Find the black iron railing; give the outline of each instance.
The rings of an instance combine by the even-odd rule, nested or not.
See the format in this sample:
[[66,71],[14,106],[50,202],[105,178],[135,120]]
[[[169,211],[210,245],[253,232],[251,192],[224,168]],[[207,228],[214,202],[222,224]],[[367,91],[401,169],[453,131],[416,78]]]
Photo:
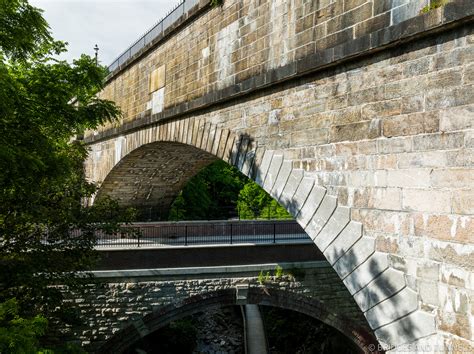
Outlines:
[[156,38],[161,35],[175,22],[192,8],[199,3],[199,0],[184,0],[179,3],[160,21],[136,41],[115,60],[108,68],[110,73],[115,70],[143,48],[150,43]]
[[240,221],[224,222],[215,221],[211,222],[166,222],[134,224],[126,227],[139,231],[133,236],[129,233],[115,234],[111,235],[97,234],[97,248],[122,247],[151,247],[223,244],[259,244],[300,242],[311,241],[303,229],[294,221]]

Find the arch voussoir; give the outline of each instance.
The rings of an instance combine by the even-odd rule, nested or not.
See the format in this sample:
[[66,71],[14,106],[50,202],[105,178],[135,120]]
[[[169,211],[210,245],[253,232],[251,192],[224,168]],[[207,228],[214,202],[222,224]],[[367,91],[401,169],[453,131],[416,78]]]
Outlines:
[[243,161],[240,170],[245,176],[251,178],[252,169],[254,164],[257,157],[257,145],[253,140],[249,139]]
[[292,161],[288,160],[284,160],[282,163],[278,176],[270,192],[270,194],[275,200],[279,201],[284,188],[292,171],[293,166]]
[[276,180],[283,162],[283,155],[279,154],[273,154],[265,179],[263,183],[263,189],[269,193],[270,193]]
[[311,216],[306,218],[306,223],[305,230],[308,234],[314,240],[318,234],[326,224],[337,207],[337,197],[330,195],[326,192],[314,212]]
[[302,179],[304,175],[304,171],[301,169],[296,169],[292,168],[291,172],[284,186],[281,194],[278,200],[279,203],[285,207],[290,214],[294,215],[293,210],[293,197],[297,190]]
[[320,250],[324,252],[333,242],[346,226],[350,221],[350,208],[342,206],[337,206],[330,218],[318,234],[314,237],[314,241]]
[[273,155],[273,151],[269,150],[264,150],[262,158],[260,162],[257,166],[256,174],[255,178],[255,182],[261,186],[262,188],[266,177],[268,170],[270,166]]
[[[401,345],[420,337],[435,333],[434,316],[419,309],[418,294],[408,287],[403,272],[393,269],[390,264],[388,254],[376,251],[374,238],[364,235],[362,224],[351,219],[351,211],[349,207],[338,205],[336,197],[331,195],[310,175],[305,176],[304,170],[290,168],[292,161],[273,151],[266,150],[263,154],[255,180],[277,199],[292,214],[323,253],[346,286],[379,339],[383,342],[392,345]],[[426,323],[426,328],[411,332],[415,320]]]

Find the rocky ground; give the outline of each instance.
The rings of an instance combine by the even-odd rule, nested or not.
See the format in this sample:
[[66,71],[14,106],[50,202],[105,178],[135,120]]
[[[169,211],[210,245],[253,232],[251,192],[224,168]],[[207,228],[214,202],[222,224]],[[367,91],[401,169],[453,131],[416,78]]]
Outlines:
[[229,307],[207,311],[193,316],[197,324],[197,344],[193,353],[200,354],[206,354],[243,353],[243,329],[242,318],[239,307]]
[[238,306],[233,306],[217,309],[209,309],[178,321],[173,322],[168,326],[147,336],[127,350],[126,354],[203,354],[237,354],[244,353],[244,344],[242,315]]

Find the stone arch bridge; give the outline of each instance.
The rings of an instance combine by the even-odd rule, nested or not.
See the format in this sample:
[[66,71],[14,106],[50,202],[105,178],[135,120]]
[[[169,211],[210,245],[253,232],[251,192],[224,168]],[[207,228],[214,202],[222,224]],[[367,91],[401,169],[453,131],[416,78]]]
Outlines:
[[216,158],[227,162],[261,185],[295,217],[338,275],[379,341],[394,351],[422,350],[427,343],[441,351],[473,351],[474,181],[473,159],[474,145],[474,2],[457,0],[422,14],[428,0],[317,0],[225,0],[221,7],[210,7],[207,1],[187,1],[174,16],[139,41],[114,64],[101,97],[116,101],[124,113],[121,121],[87,133],[84,139],[92,151],[85,165],[88,178],[101,186],[96,198],[117,197],[122,205],[147,208],[158,205],[165,210],[188,179]]
[[[250,304],[256,304],[293,310],[314,318],[336,329],[347,337],[361,353],[377,353],[383,351],[362,314],[329,264],[323,260],[314,262],[280,263],[283,269],[283,275],[268,277],[261,283],[258,279],[259,272],[274,274],[277,264],[243,265],[234,266],[196,267],[165,269],[97,271],[94,273],[97,283],[87,286],[81,294],[68,294],[79,306],[84,325],[73,327],[77,336],[90,352],[105,353],[125,352],[143,338],[173,321],[210,308]],[[297,273],[291,274],[297,266]]]

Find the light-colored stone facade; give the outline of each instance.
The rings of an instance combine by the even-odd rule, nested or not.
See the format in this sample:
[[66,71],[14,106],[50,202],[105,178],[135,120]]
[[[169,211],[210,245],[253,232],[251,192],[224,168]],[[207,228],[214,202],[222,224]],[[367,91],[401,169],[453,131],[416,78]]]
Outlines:
[[[111,78],[102,96],[114,100],[123,110],[125,123],[150,110],[154,113],[212,92],[297,60],[309,54],[355,39],[416,16],[429,0],[405,0],[401,1],[381,0],[374,1],[362,0],[290,0],[259,1],[249,0],[226,0],[221,7],[217,7],[205,12],[192,22],[161,43],[158,48],[142,55],[137,62]],[[200,7],[207,6],[208,1],[201,1]],[[158,75],[161,84],[156,86]],[[159,108],[153,109],[160,100]],[[162,95],[157,95],[160,88]]]
[[[427,343],[435,343],[437,348],[473,351],[474,327],[474,168],[474,35],[471,15],[455,28],[448,27],[428,36],[349,62],[332,67],[219,104],[208,103],[205,109],[180,115],[179,119],[158,120],[152,124],[134,127],[134,131],[102,137],[91,146],[92,151],[86,166],[88,177],[99,183],[104,181],[114,167],[119,171],[128,154],[144,145],[177,142],[196,147],[237,166],[241,171],[257,181],[293,214],[325,255],[351,293],[381,342],[405,351],[404,344],[420,345],[410,351],[425,351]],[[224,7],[207,12],[152,53],[111,79],[102,96],[118,101],[124,110],[126,121],[146,116],[146,102],[151,99],[147,71],[166,62],[165,108],[218,88],[217,82],[227,83],[230,73],[225,65],[219,70],[225,77],[203,82],[198,74],[191,74],[197,85],[189,85],[178,76],[168,76],[175,65],[181,65],[184,79],[193,56],[175,54],[166,47],[175,40],[186,46],[186,35],[202,36],[212,43],[213,38],[232,38],[241,45],[248,39],[238,38],[240,27],[233,24],[243,12],[249,17],[251,7],[259,3],[267,17],[270,2],[241,2],[225,1]],[[277,8],[291,19],[301,6],[323,2],[290,1]],[[130,174],[123,183],[130,186],[141,180],[141,188],[153,188],[153,180]],[[202,19],[223,22],[207,35],[198,29]],[[260,68],[266,70],[282,63],[282,56],[274,56]],[[256,9],[255,18],[264,28],[279,25],[277,20],[267,24]],[[342,7],[356,1],[335,1],[323,9]],[[324,26],[327,31],[331,24],[343,19],[332,13]],[[358,9],[368,3],[373,11],[381,3],[359,1]],[[290,36],[280,32],[282,48]],[[432,19],[443,10],[438,10],[424,19]],[[355,34],[359,25],[348,25]],[[226,57],[227,45],[219,56]],[[291,31],[295,30],[289,25],[281,27]],[[252,58],[260,52],[252,49]],[[310,23],[314,31],[319,24]],[[391,10],[391,21],[396,17]]]

